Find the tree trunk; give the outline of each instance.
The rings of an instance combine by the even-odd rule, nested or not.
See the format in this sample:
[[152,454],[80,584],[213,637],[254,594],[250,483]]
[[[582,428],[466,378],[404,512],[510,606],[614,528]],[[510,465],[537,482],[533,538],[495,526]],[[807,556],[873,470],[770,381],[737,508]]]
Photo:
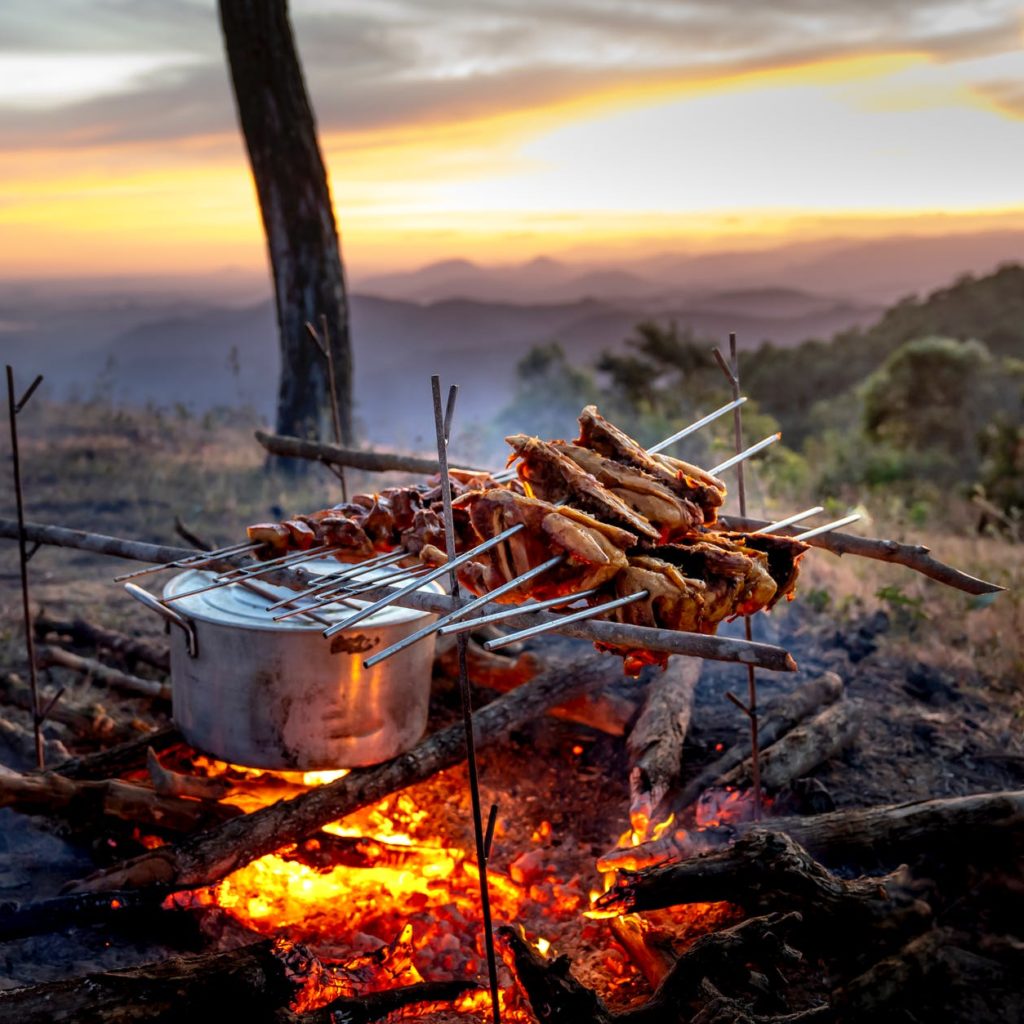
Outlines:
[[307,321],[320,328],[320,316],[325,317],[339,403],[341,443],[352,442],[351,393],[352,372],[347,295],[329,186],[316,135],[316,129],[289,20],[286,0],[219,0],[219,12],[239,118],[248,150],[272,266],[282,357],[277,416],[278,433],[328,438],[333,433],[327,363],[305,327]]

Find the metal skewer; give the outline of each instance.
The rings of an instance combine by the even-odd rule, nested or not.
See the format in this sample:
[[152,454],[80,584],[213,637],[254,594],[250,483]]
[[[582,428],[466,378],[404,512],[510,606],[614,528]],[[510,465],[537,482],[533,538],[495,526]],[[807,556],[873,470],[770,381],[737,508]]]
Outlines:
[[816,506],[778,521],[771,523],[752,532],[752,535],[771,533],[777,530],[804,520],[825,510],[822,506]]
[[589,607],[553,620],[535,625],[511,634],[485,642],[483,646],[488,651],[496,650],[515,642],[558,629],[567,624],[590,618],[649,596],[648,591],[644,590],[598,605]]
[[364,667],[369,668],[406,648],[496,598],[514,590],[522,584],[557,566],[564,560],[564,556],[555,556],[515,578],[480,596],[411,634],[394,644],[378,652],[364,661]]
[[[268,590],[262,586],[247,580],[239,581],[239,586],[265,599],[271,598],[275,596],[273,592]],[[330,620],[312,611],[302,611],[304,616],[317,623],[323,625],[329,624]]]
[[114,577],[113,582],[121,582],[130,580],[171,568],[199,568],[229,556],[239,555],[254,551],[263,546],[262,542],[244,542],[208,552],[197,552],[195,556],[150,566]]
[[441,627],[438,634],[445,635],[471,631],[481,626],[525,614],[565,605],[570,605],[580,600],[598,593],[597,587],[563,596],[514,606],[477,618],[461,620]]
[[720,473],[742,462],[778,441],[782,434],[778,432],[765,438],[708,471],[711,476],[716,476]]
[[495,546],[524,529],[524,524],[520,523],[513,526],[431,571],[407,586],[369,605],[348,618],[333,625],[323,635],[328,637],[366,618],[409,593],[438,578],[481,553]]
[[[647,449],[647,454],[656,454],[678,441],[700,429],[746,402],[748,398],[744,396],[726,404]],[[517,470],[513,469],[491,475],[496,481],[501,482],[513,479],[517,474]]]
[[265,561],[256,566],[239,567],[220,574],[213,578],[217,581],[235,581],[252,576],[258,576],[277,568],[284,568],[297,564],[325,553],[333,547],[325,543],[303,550],[293,550],[284,555]]
[[648,454],[656,454],[681,439],[695,432],[718,418],[735,409],[747,401],[747,397],[740,397],[726,404],[653,446],[647,449]]
[[821,534],[827,533],[854,522],[860,519],[862,515],[854,513],[845,517],[804,532],[794,535],[791,539],[803,541]]
[[[344,570],[327,574],[322,581],[297,593],[296,597],[311,597],[334,587],[341,581],[355,577],[376,568],[382,568],[400,561],[404,558],[409,557],[408,552],[402,550],[350,565]],[[272,611],[291,603],[294,598],[287,598],[269,605],[266,610]]]
[[[313,609],[325,607],[337,603],[351,603],[350,599],[358,597],[362,593],[376,590],[383,587],[389,587],[412,580],[416,582],[422,579],[428,571],[427,567],[420,566],[348,586],[342,584],[329,591],[322,593],[311,603],[281,615],[274,616],[274,621],[281,621],[299,613],[303,609]],[[299,599],[306,595],[300,593]]]
[[290,555],[286,560],[278,559],[271,563],[266,563],[257,570],[242,575],[217,577],[214,581],[206,585],[175,595],[166,599],[167,603],[179,600],[246,581],[281,569],[287,568],[305,561],[319,557],[328,549],[324,548],[311,551],[307,551]]

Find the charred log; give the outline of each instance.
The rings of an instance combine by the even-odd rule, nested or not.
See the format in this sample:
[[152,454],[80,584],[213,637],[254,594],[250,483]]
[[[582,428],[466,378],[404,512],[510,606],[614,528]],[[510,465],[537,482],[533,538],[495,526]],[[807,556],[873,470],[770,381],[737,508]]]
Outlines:
[[[769,746],[804,719],[839,699],[843,691],[843,682],[836,674],[829,672],[817,679],[802,685],[789,694],[771,701],[764,707],[759,725],[759,741],[763,748]],[[674,803],[683,810],[693,804],[707,788],[713,785],[749,756],[750,744],[745,740],[730,748],[689,782]]]
[[36,661],[39,668],[59,667],[66,668],[84,675],[96,683],[148,697],[170,702],[171,690],[169,683],[146,679],[109,667],[95,659],[87,658],[53,645],[43,645],[38,648]]
[[597,900],[597,909],[625,913],[657,909],[684,903],[731,902],[740,904],[748,913],[763,913],[785,909],[798,910],[811,926],[827,925],[827,931],[872,930],[876,938],[884,931],[905,933],[908,928],[920,929],[929,920],[930,908],[911,893],[904,871],[880,877],[845,880],[832,874],[785,834],[758,829],[738,839],[732,846],[669,865],[620,874],[613,888]]
[[68,640],[74,645],[91,647],[113,653],[124,659],[130,665],[141,662],[166,672],[170,670],[169,651],[166,644],[155,643],[94,624],[80,618],[69,620],[59,620],[48,617],[42,610],[34,621],[34,628],[38,639],[43,642],[52,634]]
[[239,815],[239,810],[231,805],[159,795],[149,788],[115,779],[101,780],[73,780],[55,772],[23,774],[0,768],[0,807],[9,807],[21,813],[57,816],[76,825],[86,825],[108,818],[145,826],[160,833],[180,834],[196,832],[224,822]]
[[[766,790],[775,791],[808,773],[849,746],[859,731],[863,717],[862,706],[855,701],[845,700],[832,705],[787,733],[762,751],[760,756],[761,782]],[[720,785],[746,789],[751,784],[751,762],[747,759],[719,780]]]
[[634,831],[643,838],[647,836],[650,825],[665,816],[663,805],[680,771],[683,747],[690,723],[696,686],[701,670],[701,661],[677,656],[670,659],[665,670],[650,683],[642,710],[627,740],[627,751],[629,760],[630,820]]
[[144,734],[137,738],[99,752],[67,760],[53,766],[51,770],[69,779],[101,779],[114,778],[145,769],[150,747],[155,752],[165,754],[184,747],[184,740],[176,727],[170,726]]

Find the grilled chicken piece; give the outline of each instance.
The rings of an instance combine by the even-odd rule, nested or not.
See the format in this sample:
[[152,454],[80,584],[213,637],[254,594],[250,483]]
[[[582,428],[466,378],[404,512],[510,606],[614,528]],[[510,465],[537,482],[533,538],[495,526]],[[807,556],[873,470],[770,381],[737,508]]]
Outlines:
[[566,502],[604,521],[613,523],[652,540],[659,539],[659,530],[645,517],[605,486],[605,482],[572,458],[555,443],[548,442],[523,434],[516,434],[505,439],[515,452],[515,458],[519,459],[518,473],[529,495],[554,503]]
[[634,440],[599,414],[595,406],[587,406],[579,418],[581,433],[575,444],[592,450],[608,458],[640,470],[666,485],[676,494],[693,502],[700,508],[705,523],[715,522],[717,510],[724,502],[726,489],[723,482],[697,466],[660,454],[650,455]]
[[[583,472],[592,476],[610,492],[647,521],[657,530],[659,543],[667,543],[679,536],[692,533],[703,525],[703,512],[694,502],[675,493],[664,484],[641,470],[606,457],[593,450],[563,441],[547,442],[547,447],[557,455],[568,458]],[[542,491],[541,487],[547,488],[547,475],[538,473],[538,483],[531,474],[527,479],[539,496],[547,500],[560,500],[561,496],[555,497]],[[533,471],[528,459],[520,469],[520,476]],[[511,438],[508,442],[516,447]]]
[[796,583],[799,575],[799,562],[810,546],[795,539],[773,534],[750,534],[734,532],[722,532],[719,536],[724,537],[748,552],[754,550],[765,554],[767,558],[767,570],[776,584],[776,592],[765,608],[770,609],[784,597],[791,601],[795,596]]
[[768,607],[777,592],[777,584],[768,571],[768,557],[764,552],[744,548],[719,534],[708,533],[690,541],[684,540],[650,550],[647,554],[678,567],[685,576],[702,580],[706,586],[703,595],[704,604],[698,631],[713,634],[722,620],[740,615],[748,615]]
[[[635,534],[601,522],[578,510],[569,507],[557,508],[549,503],[500,488],[479,492],[471,492],[458,498],[458,507],[468,509],[475,532],[481,541],[493,537],[515,525],[522,524],[524,529],[465,565],[459,572],[460,581],[474,594],[482,594],[514,578],[558,554],[565,555],[564,562],[525,585],[531,597],[541,599],[563,595],[604,584],[627,565],[625,551],[638,542]],[[521,600],[523,595],[511,593],[500,599],[510,604]]]
[[309,525],[299,519],[292,519],[284,522],[283,524],[289,533],[290,546],[299,550],[309,550],[316,542],[317,536],[315,530]]

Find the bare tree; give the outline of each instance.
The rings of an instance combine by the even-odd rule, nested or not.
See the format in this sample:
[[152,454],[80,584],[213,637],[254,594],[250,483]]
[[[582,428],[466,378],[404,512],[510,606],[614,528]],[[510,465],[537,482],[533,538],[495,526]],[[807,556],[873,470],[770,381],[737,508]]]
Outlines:
[[276,429],[283,434],[326,437],[332,431],[327,363],[305,329],[307,321],[319,326],[324,316],[333,358],[342,444],[352,441],[351,391],[352,363],[349,336],[349,309],[330,190],[317,139],[316,128],[289,19],[287,0],[219,0],[219,12],[240,124],[244,135],[257,191],[274,280],[281,352],[281,366]]

